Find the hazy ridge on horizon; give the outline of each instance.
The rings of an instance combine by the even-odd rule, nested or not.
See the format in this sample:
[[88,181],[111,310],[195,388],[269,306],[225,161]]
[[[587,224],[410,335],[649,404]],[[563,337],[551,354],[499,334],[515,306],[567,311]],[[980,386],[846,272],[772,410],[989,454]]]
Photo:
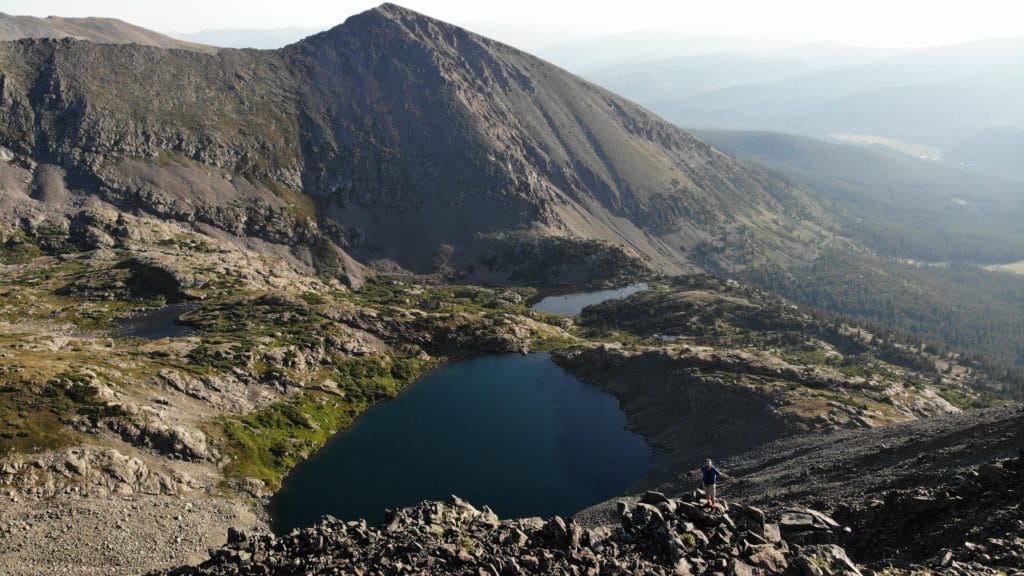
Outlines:
[[330,28],[329,26],[320,28],[306,27],[294,27],[259,29],[237,28],[205,29],[194,32],[181,32],[173,31],[163,32],[168,36],[186,41],[226,48],[278,49]]
[[[1024,70],[1024,36],[996,38],[923,48],[890,48],[855,46],[829,39],[797,44],[748,37],[736,38],[689,35],[660,31],[632,32],[555,44],[539,48],[508,41],[501,27],[482,23],[483,35],[528,51],[635,102],[684,129],[763,130],[804,135],[827,140],[886,146],[911,155],[976,167],[1014,178],[1024,177],[1017,153],[1024,148],[1024,80],[1016,70]],[[43,18],[0,15],[0,38],[73,36],[99,42],[136,43],[204,51],[226,48],[277,49],[317,33],[321,28],[228,28],[161,34],[112,18]]]
[[[1024,85],[1013,72],[1014,66],[1024,69],[1024,37],[999,37],[926,47],[858,46],[827,39],[808,42],[786,42],[752,38],[699,36],[649,30],[536,46],[510,43],[640,104],[685,129],[764,130],[805,135],[825,140],[885,146],[907,154],[990,171],[1003,176],[1024,177],[1016,159],[1024,148]],[[315,29],[245,30],[226,29],[173,35],[179,39],[226,47],[275,48],[297,41]],[[482,36],[502,37],[499,27],[480,25]]]

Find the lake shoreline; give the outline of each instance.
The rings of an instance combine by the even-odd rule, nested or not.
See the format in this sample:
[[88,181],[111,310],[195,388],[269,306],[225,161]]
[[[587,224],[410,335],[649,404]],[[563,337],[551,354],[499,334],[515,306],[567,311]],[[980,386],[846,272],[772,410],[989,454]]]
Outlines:
[[401,507],[457,493],[477,505],[488,504],[504,517],[567,515],[622,492],[646,474],[651,451],[619,408],[617,398],[599,388],[583,382],[556,364],[548,353],[484,355],[449,363],[422,376],[395,398],[371,408],[290,473],[268,506],[275,532],[284,533],[294,527],[310,524],[325,514],[347,519],[382,520],[383,509]]

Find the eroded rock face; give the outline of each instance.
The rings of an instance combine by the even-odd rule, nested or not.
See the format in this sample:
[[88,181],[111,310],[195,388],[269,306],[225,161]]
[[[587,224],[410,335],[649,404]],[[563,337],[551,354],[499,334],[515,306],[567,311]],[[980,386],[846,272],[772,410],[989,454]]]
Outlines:
[[206,436],[201,430],[189,429],[179,425],[169,425],[158,420],[153,421],[143,418],[124,419],[108,420],[108,426],[126,441],[134,445],[153,449],[160,453],[170,457],[193,461],[215,460],[217,456],[215,451],[208,446]]
[[15,458],[5,461],[0,469],[0,484],[14,487],[13,493],[15,498],[19,495],[47,498],[62,495],[76,495],[84,497],[103,497],[114,494],[180,495],[201,488],[200,484],[183,471],[166,472],[154,469],[139,458],[127,456],[114,449],[103,449],[91,447],[79,447],[32,458]]
[[[629,350],[614,344],[562,350],[553,354],[557,363],[576,375],[614,394],[639,431],[668,461],[681,467],[704,458],[705,442],[713,440],[716,449],[723,452],[747,449],[794,431],[799,421],[779,412],[786,400],[761,387],[748,385],[743,378],[778,369],[741,351],[685,350],[681,353],[669,349]],[[694,443],[694,430],[709,430],[713,436]]]
[[136,258],[131,258],[116,266],[128,270],[129,275],[125,284],[133,297],[144,299],[162,297],[169,303],[181,302],[186,296],[182,293],[182,281],[175,276],[173,272],[155,263]]
[[[875,427],[896,420],[906,420],[959,413],[958,409],[931,389],[915,390],[893,379],[882,382],[865,382],[863,378],[849,377],[829,367],[790,364],[779,355],[751,349],[737,349],[682,345],[655,348],[625,347],[613,344],[559,351],[555,357],[560,364],[585,379],[613,392],[628,409],[632,405],[654,412],[665,424],[644,433],[665,436],[678,419],[697,419],[723,431],[724,441],[731,444],[741,432],[748,438],[745,448],[795,430]],[[853,392],[886,399],[885,415],[855,402],[821,401],[821,407],[800,409],[800,394],[788,390],[829,390],[844,394]],[[644,395],[658,398],[644,405]]]
[[[226,547],[211,551],[209,560],[198,566],[178,568],[169,574],[257,574],[363,573],[502,574],[691,574],[716,572],[732,574],[790,574],[793,567],[812,574],[860,575],[859,569],[836,544],[796,544],[778,536],[778,525],[766,522],[764,511],[725,503],[714,509],[703,503],[701,492],[674,499],[649,491],[636,506],[620,505],[620,526],[585,529],[572,520],[555,517],[545,521],[538,518],[502,521],[485,506],[481,511],[454,496],[448,503],[430,502],[391,512],[383,525],[371,527],[364,521],[343,522],[329,517],[315,527],[293,531],[284,537],[252,536],[231,529]],[[806,511],[821,519],[824,526],[814,525],[835,542],[838,524],[819,512]]]

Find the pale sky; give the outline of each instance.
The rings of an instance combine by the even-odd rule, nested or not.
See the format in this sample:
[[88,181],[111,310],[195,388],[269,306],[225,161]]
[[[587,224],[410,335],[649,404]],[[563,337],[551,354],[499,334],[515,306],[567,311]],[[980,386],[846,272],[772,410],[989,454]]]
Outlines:
[[[621,0],[614,2],[535,0],[495,2],[484,0],[406,0],[396,3],[527,49],[570,41],[644,30],[656,30],[699,36],[771,38],[805,42],[827,39],[862,46],[935,46],[992,37],[1024,36],[1024,0]],[[243,28],[276,29],[294,27],[326,29],[344,21],[349,16],[375,6],[379,1],[349,0],[178,0],[157,2],[137,0],[0,0],[0,11],[18,15],[100,16],[117,18],[161,32],[194,32],[206,29]]]

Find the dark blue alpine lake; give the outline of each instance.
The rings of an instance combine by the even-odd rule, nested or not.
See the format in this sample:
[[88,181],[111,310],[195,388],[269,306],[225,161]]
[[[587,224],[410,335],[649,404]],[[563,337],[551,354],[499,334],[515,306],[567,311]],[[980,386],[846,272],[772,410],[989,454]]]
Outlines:
[[488,505],[502,517],[570,515],[581,509],[619,494],[647,471],[651,452],[642,438],[627,429],[627,420],[613,397],[563,371],[547,354],[483,356],[450,364],[425,375],[397,398],[370,410],[289,475],[270,505],[275,529],[279,532],[311,525],[327,514],[346,520],[364,518],[374,523],[383,520],[385,509],[413,505],[421,501],[458,495],[476,506]]

